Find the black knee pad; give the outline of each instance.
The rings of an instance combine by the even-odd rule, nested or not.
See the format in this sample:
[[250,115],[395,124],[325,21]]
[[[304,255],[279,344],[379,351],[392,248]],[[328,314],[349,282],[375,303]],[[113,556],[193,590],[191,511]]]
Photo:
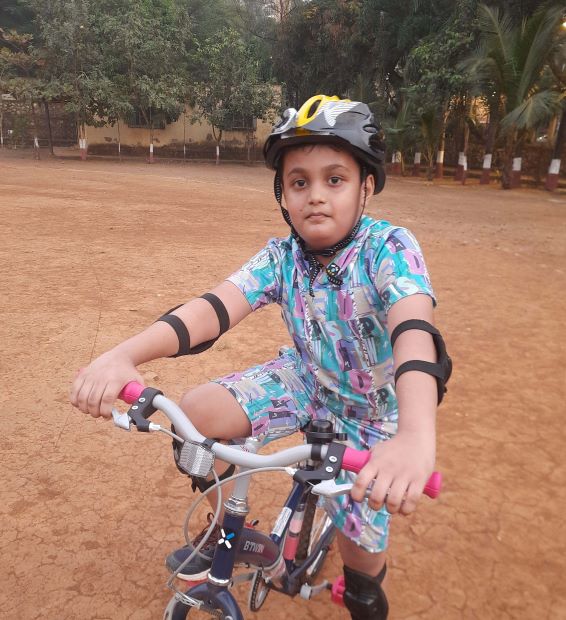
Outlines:
[[344,565],[345,589],[343,596],[343,600],[346,607],[350,612],[352,620],[386,620],[388,615],[388,604],[386,596],[381,586],[386,573],[386,567],[384,566],[381,572],[375,577],[356,571]]

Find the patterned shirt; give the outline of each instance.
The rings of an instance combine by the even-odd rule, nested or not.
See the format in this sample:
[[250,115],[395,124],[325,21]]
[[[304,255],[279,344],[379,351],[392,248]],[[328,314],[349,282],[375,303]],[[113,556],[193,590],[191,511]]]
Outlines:
[[435,298],[419,244],[409,230],[363,216],[359,231],[350,244],[340,252],[334,262],[343,283],[339,285],[332,285],[323,269],[313,283],[314,297],[309,294],[309,274],[308,263],[299,245],[292,237],[271,239],[266,246],[228,279],[240,289],[254,311],[269,303],[278,303],[296,350],[297,369],[312,396],[313,414],[320,404],[340,418],[348,430],[360,432],[360,425],[370,435],[380,434],[384,437],[396,433],[397,403],[394,388],[394,369],[392,349],[387,328],[387,314],[392,305],[402,298],[419,292]]

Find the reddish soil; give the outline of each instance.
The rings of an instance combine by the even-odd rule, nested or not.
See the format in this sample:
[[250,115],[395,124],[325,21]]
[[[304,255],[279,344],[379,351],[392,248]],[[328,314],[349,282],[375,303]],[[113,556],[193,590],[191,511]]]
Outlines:
[[[75,411],[68,402],[67,390],[74,371],[122,339],[146,326],[165,310],[211,288],[263,245],[268,237],[288,233],[271,193],[271,174],[261,167],[97,161],[16,159],[0,156],[1,262],[4,293],[0,337],[3,412],[1,532],[0,617],[10,619],[159,619],[170,594],[165,587],[164,556],[182,541],[182,520],[192,497],[187,480],[176,472],[166,438],[126,432]],[[565,619],[566,481],[564,416],[566,397],[566,196],[530,190],[504,192],[496,188],[393,178],[369,208],[369,213],[412,228],[423,245],[439,301],[437,318],[454,360],[454,375],[438,417],[438,467],[445,477],[444,491],[438,501],[423,500],[416,515],[394,519],[388,589],[393,619]],[[214,349],[198,357],[156,361],[141,368],[146,380],[177,399],[187,387],[269,358],[289,339],[275,307],[257,313],[224,337]],[[310,603],[271,593],[262,613],[245,617],[327,619],[348,617],[324,594]],[[262,475],[252,485],[252,515],[267,529],[288,486],[286,479]],[[323,571],[329,579],[341,573],[335,550]],[[239,600],[245,605],[247,586],[238,588]]]

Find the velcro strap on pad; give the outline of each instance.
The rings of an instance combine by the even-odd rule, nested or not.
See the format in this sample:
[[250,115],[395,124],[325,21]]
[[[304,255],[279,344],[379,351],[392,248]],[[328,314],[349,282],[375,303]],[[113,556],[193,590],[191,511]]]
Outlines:
[[440,336],[439,330],[426,321],[418,319],[410,319],[400,323],[393,331],[391,335],[391,346],[393,347],[398,337],[404,332],[410,330],[421,330],[429,333],[434,336]]
[[170,325],[174,330],[177,336],[179,343],[179,348],[177,353],[170,357],[177,357],[190,354],[190,338],[188,330],[184,322],[178,316],[171,314],[165,314],[157,320],[162,321]]
[[228,331],[230,326],[230,322],[229,315],[224,304],[215,294],[211,293],[205,293],[200,297],[210,303],[213,307],[216,313],[219,322],[220,330],[219,336]]
[[409,371],[418,371],[427,373],[435,377],[437,381],[438,399],[438,405],[441,402],[446,391],[445,385],[448,381],[451,375],[452,369],[452,361],[447,352],[444,340],[438,329],[426,321],[418,319],[410,319],[400,323],[393,331],[391,335],[391,346],[393,347],[398,337],[404,332],[408,330],[420,330],[431,333],[436,350],[438,362],[434,363],[422,360],[410,360],[400,365],[395,374],[395,383],[402,374]]
[[212,293],[206,293],[199,297],[204,299],[211,304],[216,313],[219,322],[220,332],[217,337],[202,343],[191,349],[190,354],[198,354],[212,347],[219,337],[229,329],[230,325],[229,315],[222,301],[217,296]]

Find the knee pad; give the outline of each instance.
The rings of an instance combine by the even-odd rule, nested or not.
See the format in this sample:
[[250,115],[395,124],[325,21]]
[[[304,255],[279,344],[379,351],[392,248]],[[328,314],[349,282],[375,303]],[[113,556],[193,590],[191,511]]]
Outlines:
[[380,573],[375,577],[356,571],[344,565],[345,591],[344,590],[343,600],[346,607],[350,612],[352,620],[386,620],[388,615],[388,604],[386,596],[381,586],[386,573],[386,567],[384,566]]

